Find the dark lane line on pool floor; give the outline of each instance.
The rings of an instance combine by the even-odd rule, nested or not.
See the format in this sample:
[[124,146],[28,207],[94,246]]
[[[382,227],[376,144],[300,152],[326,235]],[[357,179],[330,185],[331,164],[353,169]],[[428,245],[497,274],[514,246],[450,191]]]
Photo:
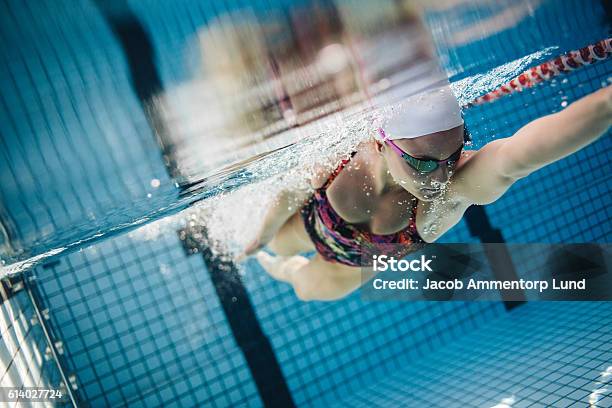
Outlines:
[[[201,253],[236,343],[241,349],[259,393],[261,400],[266,407],[294,407],[295,405],[271,344],[261,327],[246,289],[241,280],[236,267],[232,262],[224,261],[204,245],[198,244],[197,251]],[[175,178],[177,166],[173,165],[174,160],[171,147],[166,144],[164,137],[166,129],[161,117],[155,110],[155,106],[152,102],[155,96],[163,92],[163,85],[156,67],[154,47],[147,33],[141,23],[125,1],[110,3],[100,0],[95,0],[98,8],[117,39],[124,52],[131,76],[130,80],[151,128],[161,146],[166,166],[171,177]],[[185,248],[187,254],[193,253],[195,248]],[[183,243],[196,240],[186,239]]]

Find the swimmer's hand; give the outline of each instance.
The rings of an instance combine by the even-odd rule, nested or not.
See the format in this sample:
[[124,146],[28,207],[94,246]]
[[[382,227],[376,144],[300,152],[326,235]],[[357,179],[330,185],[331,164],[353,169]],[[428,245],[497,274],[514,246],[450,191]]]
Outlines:
[[265,237],[260,235],[253,240],[245,247],[243,252],[236,257],[236,262],[242,262],[247,258],[253,255],[262,249],[267,243],[271,241],[273,237]]
[[258,238],[252,241],[251,242],[251,243],[246,246],[242,254],[241,254],[235,259],[239,262],[243,261],[243,260],[252,255],[263,247],[263,245],[261,245],[260,241]]
[[260,250],[271,241],[274,237],[273,233],[266,233],[266,231],[262,231],[244,250],[246,256],[250,256],[254,254]]
[[294,213],[300,209],[305,201],[309,198],[310,192],[306,190],[284,190],[276,197],[265,216],[259,231],[255,239],[245,247],[243,254],[240,255],[235,259],[239,262],[252,255],[272,241],[278,232]]
[[289,257],[281,256],[273,256],[260,250],[257,254],[257,260],[270,276],[277,280],[292,284],[295,279],[294,276],[298,270],[307,265],[311,261],[303,256],[293,256]]

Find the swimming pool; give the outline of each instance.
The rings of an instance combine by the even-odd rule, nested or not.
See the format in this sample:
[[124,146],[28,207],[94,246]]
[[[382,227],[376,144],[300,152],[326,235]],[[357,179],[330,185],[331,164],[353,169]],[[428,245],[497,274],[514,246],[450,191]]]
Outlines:
[[[292,153],[310,154],[320,140],[302,142],[221,173],[189,160],[189,129],[180,131],[187,150],[165,143],[141,102],[143,97],[164,89],[170,103],[190,105],[193,95],[190,83],[195,67],[193,38],[201,27],[240,4],[217,6],[195,2],[126,2],[142,31],[131,28],[128,38],[102,3],[10,2],[4,2],[0,31],[6,47],[0,64],[2,91],[0,114],[2,147],[0,216],[3,222],[2,260],[8,264],[46,254],[35,267],[14,276],[3,287],[3,324],[2,384],[70,384],[75,402],[85,406],[234,406],[238,405],[359,406],[584,406],[595,391],[605,387],[604,373],[612,364],[610,302],[531,303],[508,310],[497,302],[364,302],[357,294],[335,303],[299,303],[289,286],[271,280],[252,259],[240,267],[215,259],[197,239],[184,239],[205,219],[212,235],[234,236],[254,215],[236,211],[238,202],[260,198],[252,195],[281,169],[301,164],[287,159]],[[431,12],[427,18],[445,69],[454,84],[469,84],[483,74],[487,92],[527,67],[610,36],[609,16],[600,1],[534,1],[497,3],[484,1]],[[478,242],[494,229],[508,242],[610,242],[611,142],[609,134],[586,149],[521,181],[500,201],[485,208],[491,229],[472,229],[464,220],[444,237],[447,242]],[[612,62],[607,60],[487,105],[471,108],[464,114],[477,148],[493,138],[508,136],[528,121],[556,110],[610,81]],[[136,46],[124,40],[148,37],[157,78],[136,90],[131,79],[135,68],[129,52]],[[473,34],[469,27],[501,19],[509,26]],[[257,146],[272,150],[304,135],[267,139]],[[254,13],[291,9],[292,4],[266,3],[254,5]],[[238,151],[219,160],[225,164],[245,159],[259,150]],[[611,406],[609,394],[599,393],[597,407]],[[339,129],[327,124],[315,128],[325,136]],[[337,2],[359,11],[360,2]],[[500,74],[491,70],[515,62]],[[219,273],[220,266],[230,268],[231,275]],[[151,75],[143,67],[139,77]]]

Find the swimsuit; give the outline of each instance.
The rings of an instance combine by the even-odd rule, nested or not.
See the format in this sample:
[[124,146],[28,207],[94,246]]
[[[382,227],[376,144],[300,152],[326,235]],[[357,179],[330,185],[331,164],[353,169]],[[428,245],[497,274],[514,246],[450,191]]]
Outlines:
[[332,207],[326,194],[327,189],[350,159],[345,159],[336,169],[321,188],[316,189],[312,197],[302,208],[301,213],[304,222],[305,228],[317,251],[326,261],[357,267],[372,264],[372,255],[384,253],[388,254],[391,247],[394,256],[399,259],[423,247],[424,242],[417,231],[416,224],[416,214],[417,206],[415,205],[408,226],[402,230],[395,233],[382,235],[369,232],[349,223],[342,219]]

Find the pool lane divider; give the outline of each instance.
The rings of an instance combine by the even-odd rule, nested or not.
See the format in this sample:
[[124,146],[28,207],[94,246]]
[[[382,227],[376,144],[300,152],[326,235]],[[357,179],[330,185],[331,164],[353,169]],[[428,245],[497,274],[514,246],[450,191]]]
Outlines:
[[573,71],[585,66],[608,59],[612,56],[612,38],[607,38],[596,43],[589,45],[577,50],[573,50],[538,65],[530,68],[508,82],[481,96],[475,99],[462,108],[467,108],[492,102],[503,97],[523,90],[534,86],[540,83]]
[[[252,303],[235,264],[229,257],[224,257],[213,252],[209,246],[200,244],[207,239],[193,239],[194,231],[188,230],[181,230],[179,234],[184,249],[187,255],[201,254],[213,285],[235,340],[243,354],[259,393],[260,398],[265,407],[296,407],[271,343],[261,327]],[[197,233],[199,237],[206,237],[206,230]]]

